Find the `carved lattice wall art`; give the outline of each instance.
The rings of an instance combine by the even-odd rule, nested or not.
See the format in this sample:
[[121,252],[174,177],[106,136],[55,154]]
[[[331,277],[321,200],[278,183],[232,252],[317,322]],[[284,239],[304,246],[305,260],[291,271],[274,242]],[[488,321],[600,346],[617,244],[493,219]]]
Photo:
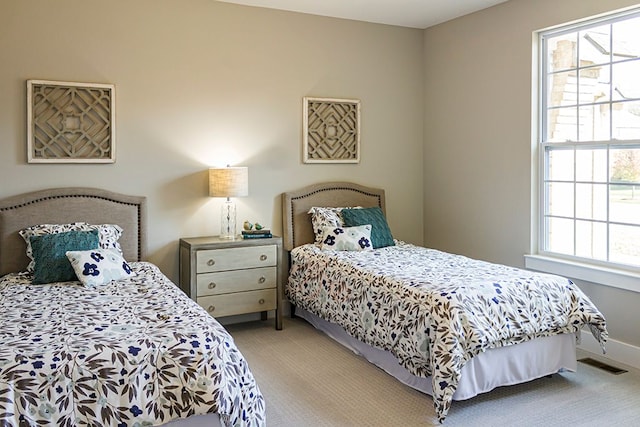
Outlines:
[[358,163],[360,159],[360,100],[305,97],[303,103],[303,120],[304,124],[303,135],[303,159],[305,163]]
[[80,83],[36,80],[27,80],[28,133],[28,163],[113,163],[115,159],[115,86],[108,84]]

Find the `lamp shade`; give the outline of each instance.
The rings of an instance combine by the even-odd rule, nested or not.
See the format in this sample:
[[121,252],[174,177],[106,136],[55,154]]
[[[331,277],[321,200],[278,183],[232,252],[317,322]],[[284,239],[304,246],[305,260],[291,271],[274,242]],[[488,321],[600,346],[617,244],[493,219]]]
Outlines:
[[248,196],[248,167],[226,167],[224,168],[213,168],[209,169],[209,195],[212,197],[241,197]]

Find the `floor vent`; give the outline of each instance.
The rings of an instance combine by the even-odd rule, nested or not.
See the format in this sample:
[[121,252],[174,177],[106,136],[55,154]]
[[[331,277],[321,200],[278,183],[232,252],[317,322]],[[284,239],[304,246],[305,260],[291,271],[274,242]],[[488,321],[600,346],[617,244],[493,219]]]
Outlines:
[[619,375],[628,372],[628,371],[610,365],[591,358],[584,358],[582,359],[578,359],[578,362],[580,362],[599,368],[615,375]]

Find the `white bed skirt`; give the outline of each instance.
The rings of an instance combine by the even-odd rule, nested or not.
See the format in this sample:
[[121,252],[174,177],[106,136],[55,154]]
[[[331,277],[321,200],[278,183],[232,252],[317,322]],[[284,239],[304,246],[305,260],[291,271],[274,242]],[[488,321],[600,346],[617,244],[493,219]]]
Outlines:
[[[473,358],[464,365],[458,388],[453,396],[453,400],[465,400],[498,387],[526,382],[562,371],[575,372],[577,367],[576,352],[576,334],[564,334],[548,337],[544,337],[512,346],[491,349]],[[348,335],[342,327],[328,322],[309,312],[296,307],[295,315],[304,319],[318,329],[357,354],[362,356],[403,383],[426,394],[432,395],[431,377],[424,378],[415,376],[399,365],[395,357],[389,352],[372,347]]]
[[161,425],[164,427],[223,427],[218,414],[208,414],[206,415],[201,415],[193,416],[183,419],[173,420],[169,422]]

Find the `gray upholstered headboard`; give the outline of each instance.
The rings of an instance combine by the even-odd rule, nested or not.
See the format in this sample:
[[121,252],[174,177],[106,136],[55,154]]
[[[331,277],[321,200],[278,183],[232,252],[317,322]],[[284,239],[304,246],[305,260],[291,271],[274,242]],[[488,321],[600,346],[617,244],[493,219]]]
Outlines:
[[116,224],[123,228],[123,234],[119,240],[125,259],[132,261],[138,261],[146,258],[146,197],[131,196],[100,189],[71,187],[48,189],[13,196],[0,200],[0,276],[12,272],[25,271],[30,259],[26,255],[26,246],[18,231],[26,227],[39,224],[61,224],[82,221],[93,224]]
[[385,215],[385,193],[383,189],[375,188],[347,182],[330,182],[311,185],[294,191],[282,193],[282,206],[284,247],[288,251],[303,244],[314,242],[315,238],[310,216],[308,212],[311,207],[351,207],[355,206],[368,207],[380,207]]

